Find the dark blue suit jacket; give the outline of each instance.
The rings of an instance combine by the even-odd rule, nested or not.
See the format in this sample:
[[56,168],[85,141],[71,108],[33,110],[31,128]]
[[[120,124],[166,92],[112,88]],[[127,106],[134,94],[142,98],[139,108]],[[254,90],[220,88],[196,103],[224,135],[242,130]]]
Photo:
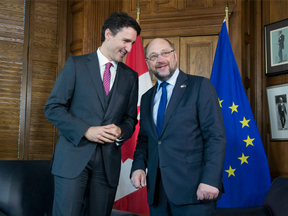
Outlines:
[[131,173],[138,169],[145,170],[148,166],[147,181],[148,203],[153,204],[154,198],[158,160],[159,160],[162,179],[166,194],[171,202],[177,205],[182,205],[196,203],[200,203],[197,199],[196,193],[199,183],[204,183],[216,187],[220,190],[219,199],[222,191],[222,173],[224,162],[226,143],[225,133],[221,110],[215,90],[210,80],[203,77],[188,75],[180,71],[170,101],[166,110],[160,137],[158,137],[157,131],[152,117],[153,107],[153,102],[157,87],[156,85],[143,95],[141,100],[140,121],[140,130],[132,167]]
[[[114,83],[110,102],[106,112],[105,110],[104,99],[104,90],[100,74],[100,68],[96,51],[88,55],[69,57],[54,85],[53,89],[47,102],[45,108],[45,115],[59,130],[59,136],[54,154],[52,168],[52,173],[61,177],[72,178],[78,176],[87,164],[96,148],[97,143],[88,140],[83,136],[90,126],[102,126],[112,124],[119,126],[124,134],[124,141],[130,138],[134,131],[137,120],[138,80],[138,74],[123,63],[118,63],[117,71]],[[110,185],[114,187],[118,185],[121,163],[121,148],[116,146],[114,142],[102,145],[105,168]]]

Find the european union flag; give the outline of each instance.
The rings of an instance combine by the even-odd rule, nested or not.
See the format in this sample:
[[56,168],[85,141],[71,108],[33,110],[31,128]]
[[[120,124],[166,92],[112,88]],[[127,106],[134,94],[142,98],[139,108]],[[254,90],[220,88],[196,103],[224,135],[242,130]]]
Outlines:
[[218,42],[211,76],[211,80],[217,92],[219,99],[219,104],[222,110],[223,117],[225,128],[227,143],[225,160],[223,172],[223,181],[225,192],[222,197],[218,202],[218,207],[232,207],[257,206],[261,205],[270,187],[271,181],[267,159],[255,120],[248,100],[245,92],[243,86],[239,71],[232,49],[229,38],[225,21],[224,20]]

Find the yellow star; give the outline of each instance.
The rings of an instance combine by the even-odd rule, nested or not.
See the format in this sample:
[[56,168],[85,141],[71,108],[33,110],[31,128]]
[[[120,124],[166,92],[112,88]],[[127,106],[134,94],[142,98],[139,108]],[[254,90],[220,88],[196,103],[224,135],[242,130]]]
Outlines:
[[241,160],[241,166],[244,162],[248,164],[247,158],[248,160],[249,156],[245,156],[243,152],[242,154],[242,157],[238,157],[239,160]]
[[220,100],[218,97],[219,104],[222,109],[222,104],[223,100]]
[[224,170],[229,174],[228,177],[230,177],[231,175],[235,176],[234,171],[237,169],[232,169],[231,166],[229,166],[229,170]]
[[233,105],[230,107],[229,107],[232,111],[231,110],[231,115],[234,111],[238,112],[237,109],[237,107],[240,105],[235,105],[233,101]]
[[249,138],[251,137],[247,136],[247,139],[242,141],[246,142],[246,146],[247,148],[249,144],[250,145],[254,146],[252,142],[256,139],[255,138],[251,139]]
[[247,120],[246,120],[244,116],[243,121],[239,121],[242,123],[242,128],[246,126],[249,127],[248,123],[250,120],[251,119]]

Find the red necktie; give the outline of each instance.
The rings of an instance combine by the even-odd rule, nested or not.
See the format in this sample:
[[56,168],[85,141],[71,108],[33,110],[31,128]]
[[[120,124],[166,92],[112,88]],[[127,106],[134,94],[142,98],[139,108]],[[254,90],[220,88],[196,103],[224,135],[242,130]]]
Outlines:
[[110,63],[109,61],[106,65],[103,78],[103,85],[107,96],[109,94],[110,88],[110,83],[111,75],[110,68],[112,65],[111,61]]

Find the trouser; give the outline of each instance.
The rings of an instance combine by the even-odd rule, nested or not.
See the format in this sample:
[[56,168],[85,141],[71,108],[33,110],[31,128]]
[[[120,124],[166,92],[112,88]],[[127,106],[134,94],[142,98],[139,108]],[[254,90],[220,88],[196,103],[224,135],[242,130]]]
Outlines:
[[280,117],[282,128],[286,127],[285,126],[286,120],[285,114],[281,114]]
[[217,202],[215,201],[202,203],[200,204],[177,205],[176,205],[170,202],[166,194],[165,190],[163,186],[160,170],[161,169],[158,169],[157,176],[157,183],[153,205],[149,204],[150,216],[213,216],[215,215],[216,207]]
[[278,55],[280,60],[278,61],[281,62],[283,61],[283,57],[282,48],[281,49],[279,45]]
[[117,187],[110,187],[105,171],[101,146],[97,146],[95,151],[92,156],[84,170],[76,178],[70,179],[57,176],[54,176],[55,184],[55,192],[53,206],[53,216],[78,216],[82,215],[99,216],[110,216],[112,210],[116,192]]

